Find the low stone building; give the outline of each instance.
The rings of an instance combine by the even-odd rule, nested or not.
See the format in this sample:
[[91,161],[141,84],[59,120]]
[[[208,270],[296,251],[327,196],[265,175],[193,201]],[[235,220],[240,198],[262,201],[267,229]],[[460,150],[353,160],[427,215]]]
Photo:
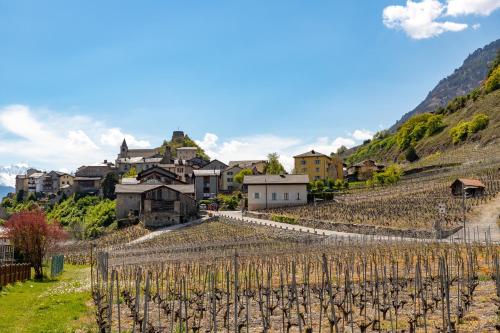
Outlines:
[[[183,185],[146,184],[126,185],[121,184],[116,186],[116,213],[118,219],[129,219],[138,218],[145,227],[154,228],[177,224],[185,222],[197,217],[197,204],[192,195],[194,191],[192,184],[190,189]],[[184,186],[183,188],[178,186]]]
[[307,204],[307,185],[309,182],[309,175],[250,175],[244,177],[243,184],[248,188],[248,209],[250,211],[263,209],[302,205]]
[[479,180],[475,179],[471,179],[459,178],[454,181],[451,185],[451,190],[453,195],[457,196],[461,196],[465,193],[466,197],[475,196],[483,196],[485,189],[485,185]]

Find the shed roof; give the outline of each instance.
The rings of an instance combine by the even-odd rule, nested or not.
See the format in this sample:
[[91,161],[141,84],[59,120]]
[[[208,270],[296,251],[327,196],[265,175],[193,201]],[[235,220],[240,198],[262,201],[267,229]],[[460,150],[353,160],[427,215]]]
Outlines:
[[138,194],[146,192],[154,189],[159,188],[165,186],[162,184],[117,184],[115,187],[115,193],[127,193],[131,194],[135,193]]
[[243,184],[249,185],[272,184],[305,184],[309,183],[309,179],[308,175],[246,175],[243,180]]
[[184,194],[190,194],[195,193],[194,184],[174,184],[170,185],[166,185],[166,187],[170,188]]
[[74,181],[80,181],[93,180],[96,181],[94,180],[99,180],[102,178],[100,177],[87,177],[79,176],[74,178]]
[[461,182],[464,186],[471,187],[478,187],[485,188],[485,186],[480,180],[474,179],[460,178],[456,180],[455,180],[452,185],[456,182]]

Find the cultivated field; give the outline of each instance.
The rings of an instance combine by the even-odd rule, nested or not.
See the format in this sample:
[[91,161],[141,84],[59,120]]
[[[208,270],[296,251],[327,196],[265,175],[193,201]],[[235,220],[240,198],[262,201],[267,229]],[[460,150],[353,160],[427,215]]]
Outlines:
[[[373,332],[437,332],[441,331],[482,332],[495,331],[498,320],[497,314],[500,277],[498,252],[500,248],[492,244],[474,244],[418,242],[375,242],[365,241],[333,242],[321,236],[288,235],[270,228],[241,225],[224,219],[170,233],[166,238],[115,251],[94,253],[93,282],[93,296],[98,308],[97,319],[102,330],[145,332],[214,332],[218,331],[235,332]],[[205,242],[212,247],[199,250],[191,248],[193,239],[198,244]],[[229,240],[233,239],[246,245],[236,248]],[[174,251],[158,251],[164,247]],[[251,237],[254,231],[260,237]],[[192,230],[193,238],[187,237]]]

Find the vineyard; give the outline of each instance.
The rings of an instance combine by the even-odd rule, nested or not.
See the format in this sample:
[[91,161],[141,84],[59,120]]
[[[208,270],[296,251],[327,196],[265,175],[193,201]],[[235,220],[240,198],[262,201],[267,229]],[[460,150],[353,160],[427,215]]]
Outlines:
[[[320,236],[287,236],[263,227],[245,226],[226,220],[207,222],[208,227],[193,231],[193,238],[181,238],[188,234],[188,228],[179,233],[180,241],[169,244],[176,236],[176,232],[162,239],[131,249],[124,256],[123,249],[108,252],[96,250],[92,251],[92,291],[97,310],[97,321],[102,332],[380,332],[480,332],[495,331],[500,323],[496,314],[500,305],[500,275],[499,246],[489,243],[380,242],[354,240],[346,242],[332,242]],[[233,247],[230,241],[241,229],[241,239],[234,239],[249,246]],[[265,237],[262,242],[245,228],[257,228]],[[201,251],[189,247],[206,241],[212,246]],[[171,252],[158,252],[159,247],[171,248]],[[133,253],[142,260],[129,260]],[[216,234],[220,234],[217,239],[208,240]],[[179,245],[190,244],[182,249]]]
[[[445,230],[460,226],[463,220],[464,211],[462,198],[451,196],[449,185],[457,178],[478,178],[486,185],[486,191],[484,196],[466,199],[465,212],[469,212],[473,207],[489,202],[500,190],[500,169],[496,163],[485,165],[465,166],[441,170],[432,174],[407,176],[400,183],[391,186],[351,190],[344,194],[339,194],[333,202],[326,202],[313,205],[263,210],[268,214],[292,217],[300,220],[300,224],[319,228],[336,230],[336,223],[359,225],[378,226],[406,230],[433,230],[437,227]],[[445,206],[445,212],[439,211],[438,206]]]

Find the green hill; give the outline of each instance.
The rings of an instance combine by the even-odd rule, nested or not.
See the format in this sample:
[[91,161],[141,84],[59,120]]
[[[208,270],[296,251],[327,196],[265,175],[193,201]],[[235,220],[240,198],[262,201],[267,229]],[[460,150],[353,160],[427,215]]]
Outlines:
[[197,156],[205,160],[210,161],[210,158],[201,147],[198,146],[195,141],[191,139],[188,135],[176,130],[172,136],[171,140],[164,140],[164,141],[160,148],[160,152],[163,154],[164,150],[167,145],[171,148],[172,156],[175,157],[176,155],[176,148],[185,147],[197,147]]

